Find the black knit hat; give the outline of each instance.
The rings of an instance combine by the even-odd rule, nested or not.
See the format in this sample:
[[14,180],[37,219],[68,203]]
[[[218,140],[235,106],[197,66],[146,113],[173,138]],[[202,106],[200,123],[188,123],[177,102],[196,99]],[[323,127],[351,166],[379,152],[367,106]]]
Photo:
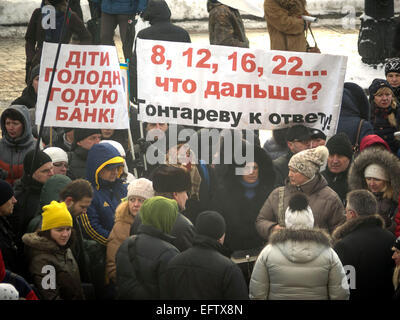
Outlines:
[[321,139],[326,140],[327,136],[320,130],[316,129],[311,129],[310,132],[311,130],[310,134],[311,132],[311,138],[314,139],[319,139],[317,138]]
[[169,165],[162,165],[154,171],[152,178],[153,184],[153,189],[157,192],[174,192],[191,191],[191,178],[189,173],[185,169]]
[[213,239],[218,240],[224,235],[226,227],[225,221],[222,215],[217,212],[213,211],[205,211],[200,213],[197,218],[195,222],[195,229],[198,235],[201,235],[209,237]]
[[400,73],[400,59],[399,57],[395,57],[388,60],[385,65],[385,75],[386,77],[388,73],[393,72]]
[[328,148],[330,156],[331,155],[335,154],[342,155],[343,155],[350,159],[352,159],[353,153],[352,145],[348,137],[345,133],[341,132],[331,137],[326,144],[327,149]]
[[370,96],[369,97],[370,101],[372,101],[375,95],[380,88],[386,87],[392,90],[393,92],[393,89],[389,82],[383,79],[374,79],[369,87],[369,92]]
[[[52,161],[49,155],[48,155],[44,152],[40,150],[39,150],[36,155],[32,170],[32,174],[44,164]],[[33,158],[35,151],[36,150],[30,150],[26,155],[23,161],[24,171],[26,174],[30,174]]]
[[9,183],[3,180],[0,180],[0,207],[14,196],[14,192],[13,189]]
[[101,130],[99,129],[91,129],[79,128],[75,128],[74,131],[74,142],[75,144],[80,141],[94,134],[101,134]]
[[287,130],[286,137],[286,141],[292,142],[293,141],[307,141],[311,140],[311,136],[309,128],[303,125],[295,125],[291,127]]

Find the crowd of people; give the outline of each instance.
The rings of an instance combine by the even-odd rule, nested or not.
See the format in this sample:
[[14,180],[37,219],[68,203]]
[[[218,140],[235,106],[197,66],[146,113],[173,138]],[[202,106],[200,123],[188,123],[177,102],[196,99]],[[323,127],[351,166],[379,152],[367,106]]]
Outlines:
[[[258,299],[356,300],[365,299],[400,300],[400,109],[400,56],[387,60],[381,79],[372,79],[367,93],[355,83],[345,83],[336,134],[329,138],[320,130],[299,124],[273,130],[272,135],[262,147],[257,134],[250,136],[239,130],[228,130],[240,143],[221,134],[219,141],[202,141],[204,128],[198,128],[190,139],[217,152],[207,155],[190,149],[187,139],[173,145],[167,140],[168,150],[157,149],[158,142],[168,139],[172,124],[139,122],[134,104],[137,84],[141,77],[132,70],[132,105],[130,117],[131,144],[127,130],[75,128],[45,128],[40,138],[33,119],[37,96],[42,41],[69,43],[75,36],[83,44],[93,41],[83,22],[78,1],[71,1],[68,31],[61,36],[60,30],[46,31],[41,28],[41,9],[35,9],[27,30],[27,88],[1,115],[0,169],[0,299],[52,300],[175,299],[233,300]],[[90,10],[103,22],[99,39],[104,44],[112,44],[114,28],[119,24],[123,43],[128,36],[130,20],[138,13],[152,25],[136,35],[148,39],[190,42],[190,33],[170,22],[171,12],[165,0],[133,1],[93,1]],[[275,1],[265,0],[265,13],[272,49],[306,51],[304,32],[308,25],[298,16],[306,13],[305,2]],[[250,47],[238,9],[215,0],[208,0],[210,44]],[[214,163],[213,158],[226,159],[228,146],[251,151],[254,156],[251,160]],[[45,0],[42,5],[54,5],[61,24],[67,1]],[[149,152],[156,153],[164,160],[154,164],[144,157]],[[136,57],[135,47],[124,50],[125,57]],[[174,126],[177,131],[186,127]]]

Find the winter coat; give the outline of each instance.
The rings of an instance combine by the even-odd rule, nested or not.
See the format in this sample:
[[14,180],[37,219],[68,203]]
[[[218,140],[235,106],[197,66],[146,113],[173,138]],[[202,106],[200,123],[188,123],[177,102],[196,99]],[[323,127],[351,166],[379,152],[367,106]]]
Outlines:
[[235,165],[230,165],[226,175],[222,178],[213,200],[212,210],[219,212],[224,217],[226,224],[226,228],[224,245],[233,251],[253,249],[258,249],[257,253],[261,250],[264,245],[264,239],[257,233],[254,223],[264,203],[274,188],[275,173],[272,165],[272,161],[263,149],[256,147],[255,152],[255,161],[258,165],[258,170],[259,174],[258,185],[253,190],[254,193],[252,198],[246,197],[246,190],[241,176],[235,174]]
[[331,172],[328,167],[322,172],[321,173],[322,175],[326,180],[330,188],[334,190],[338,195],[342,202],[343,203],[345,203],[346,197],[348,190],[348,172],[350,167],[350,163],[348,167],[345,171],[336,174]]
[[[371,105],[371,122],[374,129],[374,133],[381,137],[381,138],[387,142],[392,151],[392,152],[396,154],[400,146],[400,142],[394,138],[394,132],[399,131],[400,119],[400,113],[399,108],[392,109],[391,107],[387,108],[379,108],[372,100]],[[397,126],[393,126],[389,121],[387,112],[394,113],[397,122]]]
[[68,155],[68,169],[67,174],[72,180],[79,179],[85,179],[86,177],[86,163],[89,150],[85,149],[80,146],[75,146],[75,148],[71,151],[67,153]]
[[18,250],[17,244],[16,237],[8,220],[6,217],[0,216],[0,250],[3,255],[5,263],[5,267],[9,270],[16,273],[21,273],[21,268],[23,265],[22,252],[22,250]]
[[101,8],[102,12],[104,12],[108,14],[123,14],[130,15],[136,13],[137,13],[138,2],[142,2],[144,1],[132,0],[102,0],[101,3]]
[[115,182],[104,181],[99,176],[99,170],[106,165],[112,163],[115,158],[118,164],[121,159],[119,151],[109,144],[95,144],[90,151],[87,162],[87,180],[91,183],[93,190],[93,199],[85,214],[80,215],[78,218],[88,239],[92,239],[105,246],[110,233],[114,225],[115,216],[115,212],[120,202],[127,194],[127,188],[118,177]]
[[129,211],[128,201],[126,201],[117,207],[115,214],[115,222],[113,227],[110,233],[107,241],[106,262],[106,272],[109,278],[115,283],[116,279],[116,265],[115,260],[117,252],[122,243],[130,236],[130,230],[135,218]]
[[37,94],[31,84],[29,84],[22,92],[21,96],[14,100],[11,104],[12,105],[23,105],[27,107],[29,109],[35,108],[37,100]]
[[[36,233],[28,233],[23,236],[22,240],[28,249],[28,254],[30,261],[29,268],[33,278],[33,282],[38,290],[41,298],[45,300],[83,300],[84,296],[81,284],[78,266],[69,248],[61,248],[52,240],[40,236]],[[46,266],[54,267],[55,275],[55,288],[43,288],[43,283],[47,283],[46,277],[49,277],[49,271],[42,270]]]
[[335,230],[333,234],[333,238],[335,242],[334,249],[337,253],[344,266],[353,266],[355,273],[353,279],[350,279],[350,300],[390,300],[394,292],[393,288],[392,279],[394,264],[393,260],[391,259],[392,253],[391,249],[395,240],[395,236],[384,228],[384,220],[378,215],[371,215],[369,216],[360,216],[347,222]]
[[20,113],[23,118],[24,131],[20,137],[14,139],[8,136],[5,126],[5,118],[3,113],[0,119],[2,135],[2,139],[0,141],[0,168],[8,172],[7,178],[5,180],[12,185],[16,182],[15,181],[21,178],[23,174],[23,160],[29,151],[35,148],[35,141],[31,132],[32,131],[31,126],[29,112],[25,106],[21,105],[13,105],[7,109],[12,109]]
[[[364,136],[374,134],[374,131],[371,123],[369,122],[370,116],[368,99],[365,93],[361,87],[354,83],[346,82],[344,85],[340,114],[336,133],[342,132],[346,133],[353,146],[357,143],[359,144]],[[359,124],[362,119],[364,120],[361,126],[358,142],[356,141]]]
[[283,155],[274,160],[273,161],[273,165],[276,172],[276,184],[282,186],[284,185],[289,173],[289,170],[288,165],[290,160],[293,155],[293,154],[290,150],[286,150],[288,151]]
[[242,273],[238,266],[227,257],[223,246],[214,239],[204,236],[196,235],[193,247],[178,255],[171,259],[166,272],[168,299],[211,300],[233,300],[237,299],[244,300],[248,299],[248,293],[247,286]]
[[260,254],[254,267],[250,282],[250,298],[255,299],[280,300],[347,300],[349,296],[349,289],[342,286],[343,281],[346,281],[346,275],[342,264],[337,255],[330,245],[330,237],[319,229],[309,230],[302,230],[282,229],[271,235],[269,243]]
[[350,190],[363,189],[368,189],[364,175],[365,168],[369,165],[374,163],[379,165],[385,169],[389,176],[390,181],[389,182],[393,189],[393,195],[391,199],[383,199],[381,194],[377,194],[375,195],[378,202],[378,212],[382,217],[384,219],[386,228],[394,233],[396,226],[394,219],[395,214],[397,210],[397,201],[399,197],[400,189],[400,160],[394,155],[388,151],[372,147],[363,150],[352,163],[349,170],[348,181]]
[[[300,192],[304,193],[307,197],[314,216],[314,227],[324,229],[330,233],[339,225],[345,221],[344,208],[340,199],[336,193],[329,187],[327,182],[323,176],[317,173],[314,178],[310,180],[303,185],[298,187],[291,185],[288,180],[284,187],[277,188],[271,193],[261,209],[256,221],[256,228],[259,234],[266,240],[269,238],[272,228],[279,223],[279,225],[284,226],[284,215],[288,205],[289,201],[293,194]],[[279,208],[279,196],[280,190],[284,190],[282,211],[280,217]]]
[[245,33],[245,28],[242,19],[238,10],[218,2],[207,1],[207,10],[209,14],[209,21],[208,25],[209,33],[209,40],[211,45],[220,45],[238,47],[249,48],[249,41]]
[[[41,8],[38,8],[33,11],[26,31],[25,38],[26,42],[25,47],[27,64],[29,64],[32,68],[40,63],[42,47],[45,40],[46,34],[45,30],[42,27],[42,15]],[[76,13],[71,11],[71,14],[69,20],[69,24],[64,35],[62,42],[66,44],[70,42],[73,34],[76,34],[79,38],[81,44],[91,44],[91,36],[89,32],[86,28],[83,22]]]
[[264,5],[265,18],[267,23],[268,32],[270,37],[270,50],[276,50],[291,51],[306,52],[305,24],[304,21],[301,17],[301,15],[308,15],[306,8],[306,0],[265,0]]
[[171,244],[173,237],[164,233],[153,227],[148,225],[141,225],[139,229],[138,234],[125,240],[118,251],[116,257],[117,277],[117,281],[116,285],[118,298],[125,300],[149,299],[153,300],[158,299],[163,299],[167,297],[166,286],[166,273],[168,262],[179,253],[178,249]]

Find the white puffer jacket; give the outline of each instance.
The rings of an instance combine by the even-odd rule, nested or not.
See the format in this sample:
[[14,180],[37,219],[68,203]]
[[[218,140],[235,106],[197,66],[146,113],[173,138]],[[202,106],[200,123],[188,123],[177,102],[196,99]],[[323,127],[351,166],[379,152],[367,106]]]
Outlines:
[[270,242],[261,252],[254,267],[250,283],[250,299],[288,300],[344,300],[349,299],[349,289],[343,265],[335,252],[330,246],[330,238],[324,231],[316,229],[310,230],[301,230],[281,229],[271,235]]

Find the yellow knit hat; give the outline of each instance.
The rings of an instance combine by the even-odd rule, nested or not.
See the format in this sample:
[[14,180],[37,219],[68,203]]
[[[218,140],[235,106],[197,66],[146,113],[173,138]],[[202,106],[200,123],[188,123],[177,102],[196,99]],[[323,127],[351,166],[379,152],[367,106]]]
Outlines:
[[64,202],[60,203],[56,201],[52,201],[50,204],[43,207],[42,220],[42,226],[41,231],[49,230],[54,228],[65,227],[72,227],[73,223],[71,215],[68,210],[66,205]]

